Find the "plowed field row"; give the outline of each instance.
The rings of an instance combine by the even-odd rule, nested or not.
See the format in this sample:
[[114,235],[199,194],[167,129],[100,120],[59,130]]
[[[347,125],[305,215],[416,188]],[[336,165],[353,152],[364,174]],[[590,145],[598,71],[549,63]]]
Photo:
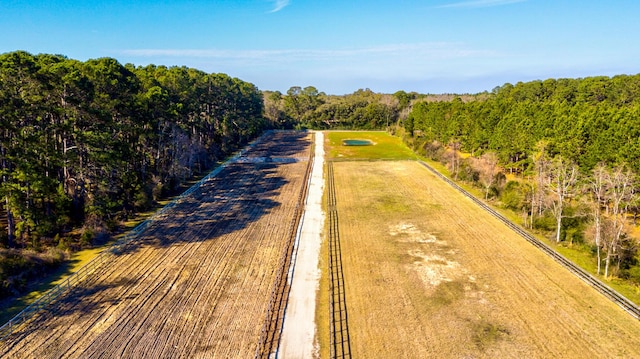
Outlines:
[[[237,163],[228,165],[223,171],[152,224],[135,243],[129,246],[90,280],[54,305],[53,310],[36,317],[24,330],[13,335],[0,348],[0,356],[32,358],[84,357],[89,358],[142,357],[167,358],[253,357],[258,345],[270,296],[283,252],[290,237],[290,223],[295,211],[308,163],[299,161],[294,163]],[[255,147],[271,147],[282,157],[308,158],[310,143],[308,134],[288,132],[274,134]],[[256,156],[250,149],[244,156]]]

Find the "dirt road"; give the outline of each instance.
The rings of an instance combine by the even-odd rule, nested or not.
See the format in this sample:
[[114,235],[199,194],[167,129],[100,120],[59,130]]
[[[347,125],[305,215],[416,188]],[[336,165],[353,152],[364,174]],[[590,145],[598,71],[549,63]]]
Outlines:
[[319,355],[317,344],[315,320],[316,298],[320,276],[318,262],[325,216],[322,210],[322,199],[324,187],[323,169],[324,165],[324,151],[323,146],[324,140],[322,132],[315,132],[315,152],[314,161],[302,225],[298,243],[295,264],[291,273],[293,274],[290,294],[286,312],[281,341],[278,353],[278,358],[313,358]]

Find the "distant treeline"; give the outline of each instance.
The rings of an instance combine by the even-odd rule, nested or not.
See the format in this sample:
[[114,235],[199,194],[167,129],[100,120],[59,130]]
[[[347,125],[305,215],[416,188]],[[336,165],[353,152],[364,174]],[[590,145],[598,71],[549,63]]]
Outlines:
[[102,58],[83,62],[56,55],[34,55],[20,51],[0,55],[0,199],[1,242],[6,247],[37,247],[73,228],[85,227],[84,240],[90,241],[96,230],[107,228],[137,211],[147,209],[160,195],[174,190],[194,174],[210,168],[218,161],[261,133],[269,125],[263,118],[262,94],[254,85],[223,74],[209,74],[192,68],[178,67],[122,65],[112,58]]
[[296,86],[289,89],[285,95],[279,92],[265,92],[265,117],[272,122],[291,127],[318,129],[316,130],[337,129],[384,129],[395,125],[401,110],[407,110],[410,100],[419,97],[416,93],[408,94],[401,92],[397,95],[379,94],[367,89],[362,89],[351,94],[342,96],[328,95],[311,86],[303,88]]

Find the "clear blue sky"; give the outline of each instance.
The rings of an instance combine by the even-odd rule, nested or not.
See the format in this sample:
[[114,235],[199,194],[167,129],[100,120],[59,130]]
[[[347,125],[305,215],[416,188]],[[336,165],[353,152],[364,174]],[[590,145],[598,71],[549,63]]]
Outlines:
[[242,0],[158,0],[101,1],[89,0],[0,0],[0,52],[23,50],[33,53],[55,53],[81,60],[102,57],[114,57],[122,63],[190,66],[208,72],[221,72],[255,84],[262,90],[277,90],[284,92],[292,86],[313,86],[327,94],[345,94],[363,88],[389,93],[401,90],[425,93],[477,93],[503,84],[539,79],[640,73],[640,1],[634,0],[431,0]]

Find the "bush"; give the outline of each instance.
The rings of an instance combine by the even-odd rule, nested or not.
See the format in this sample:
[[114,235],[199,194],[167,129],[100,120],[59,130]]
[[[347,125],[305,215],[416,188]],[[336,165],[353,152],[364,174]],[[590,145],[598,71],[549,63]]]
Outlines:
[[556,228],[556,220],[550,213],[546,212],[540,217],[535,217],[533,221],[533,228],[535,229],[547,231],[554,231]]
[[626,272],[628,279],[632,282],[637,285],[640,285],[640,266],[631,266],[633,267],[629,268]]
[[438,161],[444,159],[445,149],[440,142],[436,141],[432,141],[424,144],[422,148],[426,157],[430,158],[431,160]]
[[94,232],[93,230],[89,228],[85,228],[81,235],[80,240],[80,245],[82,246],[86,246],[90,244],[94,237]]
[[40,257],[42,258],[44,264],[49,267],[55,267],[65,261],[67,257],[66,252],[58,248],[52,247],[46,250]]
[[513,210],[518,211],[522,208],[523,196],[520,190],[520,183],[516,181],[508,181],[505,185],[503,190],[500,196],[500,200],[505,208]]
[[57,248],[51,248],[43,253],[38,253],[31,250],[0,250],[0,299],[10,296],[17,295],[25,291],[30,280],[39,276],[51,268],[56,267],[63,262],[67,257],[65,252]]
[[474,169],[472,165],[468,159],[461,159],[459,165],[458,178],[459,180],[469,182],[475,184],[477,183],[480,177],[479,172],[475,169]]
[[153,203],[152,196],[149,195],[146,190],[140,190],[135,194],[134,199],[134,209],[137,211],[144,211],[148,210],[153,207]]

